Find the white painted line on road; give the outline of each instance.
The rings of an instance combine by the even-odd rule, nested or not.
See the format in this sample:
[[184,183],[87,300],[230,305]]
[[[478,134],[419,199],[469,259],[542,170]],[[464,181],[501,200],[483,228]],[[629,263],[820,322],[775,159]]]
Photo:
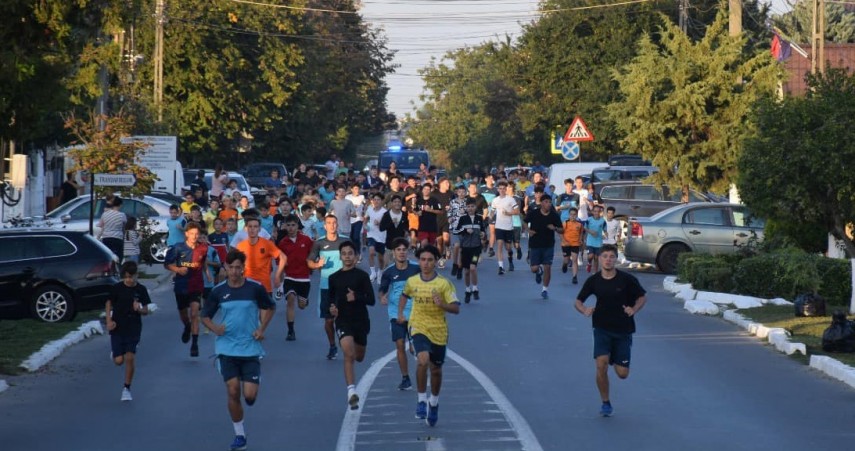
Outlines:
[[368,393],[379,373],[392,359],[396,357],[397,351],[393,350],[386,355],[372,362],[371,366],[362,377],[357,385],[356,390],[360,400],[360,408],[356,410],[347,410],[341,428],[336,448],[337,451],[355,451],[356,437],[361,413],[368,397]]
[[446,451],[446,447],[445,447],[443,439],[439,438],[435,438],[437,439],[433,439],[425,441],[426,451]]
[[468,361],[449,349],[448,356],[471,374],[487,392],[505,416],[511,426],[515,431],[524,451],[542,451],[543,449],[524,417],[514,408],[512,404],[496,385],[492,381],[489,377]]

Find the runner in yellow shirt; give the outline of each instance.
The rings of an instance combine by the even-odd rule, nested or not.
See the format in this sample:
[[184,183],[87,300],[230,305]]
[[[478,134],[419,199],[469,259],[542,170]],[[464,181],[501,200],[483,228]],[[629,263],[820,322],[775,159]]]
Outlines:
[[[426,419],[428,425],[434,426],[438,419],[438,401],[442,380],[442,367],[445,358],[448,333],[445,312],[456,314],[461,310],[453,284],[435,271],[436,263],[440,256],[439,250],[433,245],[425,245],[417,251],[419,260],[420,274],[410,277],[407,281],[399,300],[398,311],[398,323],[402,324],[407,320],[404,313],[408,300],[412,297],[413,303],[409,320],[410,334],[417,356],[417,384],[418,398],[416,417],[420,419]],[[429,364],[431,372],[431,398],[427,398],[427,372]]]

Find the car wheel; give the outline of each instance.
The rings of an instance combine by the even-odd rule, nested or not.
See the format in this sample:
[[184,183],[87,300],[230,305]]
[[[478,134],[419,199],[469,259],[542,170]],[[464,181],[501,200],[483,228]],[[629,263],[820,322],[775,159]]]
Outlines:
[[47,322],[52,323],[72,320],[76,314],[73,298],[66,288],[55,285],[48,285],[38,288],[34,294],[31,306],[31,313],[34,318]]
[[680,244],[667,244],[660,252],[657,259],[657,266],[660,271],[670,274],[675,274],[677,270],[677,261],[679,254],[690,251],[690,249],[684,245]]
[[152,238],[149,247],[149,254],[151,261],[158,263],[162,263],[165,261],[166,253],[168,249],[166,242],[166,234],[158,234]]

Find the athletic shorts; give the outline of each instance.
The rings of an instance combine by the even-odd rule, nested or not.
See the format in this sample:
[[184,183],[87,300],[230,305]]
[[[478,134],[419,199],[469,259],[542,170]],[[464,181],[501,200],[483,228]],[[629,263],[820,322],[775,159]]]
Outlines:
[[349,336],[353,338],[354,343],[361,346],[367,346],[367,338],[370,331],[370,321],[353,321],[338,319],[336,319],[335,324],[336,333],[339,339]]
[[366,242],[367,246],[372,247],[374,248],[375,252],[383,256],[386,249],[386,245],[382,242],[379,242],[373,238],[368,237]]
[[403,324],[399,324],[396,319],[390,319],[390,327],[392,339],[393,343],[399,340],[406,340],[408,336],[408,322],[404,322]]
[[421,241],[425,241],[425,240],[430,244],[436,243],[437,235],[439,235],[435,232],[418,231],[417,236],[418,240]]
[[629,368],[631,358],[632,334],[626,333],[618,333],[596,328],[593,329],[594,345],[594,358],[605,355],[609,355],[609,364],[621,366]]
[[554,247],[536,248],[529,247],[529,258],[531,266],[546,265],[551,265],[553,261],[554,255]]
[[219,355],[217,361],[217,369],[222,376],[225,383],[232,379],[237,378],[243,382],[248,382],[256,384],[260,384],[260,358],[256,356],[248,357],[237,357],[233,356]]
[[203,303],[209,298],[210,294],[212,291],[213,287],[204,287],[200,305],[200,306],[205,304]]
[[443,365],[446,353],[446,345],[438,345],[431,342],[428,337],[422,334],[417,334],[412,337],[412,342],[417,356],[421,352],[429,352],[429,359],[432,364],[439,367]]
[[437,228],[438,234],[446,233],[450,233],[449,223],[447,219],[448,218],[444,218],[440,215],[437,219]]
[[450,234],[450,244],[452,247],[461,245],[460,244],[460,235],[451,233],[453,234]]
[[588,253],[593,255],[598,256],[600,255],[601,249],[600,247],[596,247],[588,246],[587,249]]
[[495,231],[495,239],[504,241],[509,243],[514,241],[514,230],[507,230],[496,228]]
[[175,293],[175,297],[178,310],[183,310],[190,307],[191,303],[196,303],[201,305],[201,299],[202,293],[188,293],[184,294],[180,293]]
[[577,246],[561,246],[563,256],[566,257],[570,257],[572,253],[578,253],[581,247]]
[[310,291],[310,287],[311,285],[309,281],[297,281],[285,278],[283,282],[282,289],[286,299],[293,293],[296,297],[299,305],[301,303],[301,308],[305,308],[308,304],[308,298]]
[[117,333],[117,334],[110,334],[112,356],[117,357],[129,353],[135,354],[140,338],[139,336],[126,336]]
[[513,232],[513,238],[515,243],[521,243],[521,239],[522,227],[514,227]]
[[482,250],[480,246],[478,247],[465,247],[461,248],[461,266],[463,269],[467,269],[478,264]]
[[329,311],[330,303],[329,297],[329,293],[328,289],[320,289],[320,299],[319,303],[320,313],[320,318],[329,319],[333,318]]

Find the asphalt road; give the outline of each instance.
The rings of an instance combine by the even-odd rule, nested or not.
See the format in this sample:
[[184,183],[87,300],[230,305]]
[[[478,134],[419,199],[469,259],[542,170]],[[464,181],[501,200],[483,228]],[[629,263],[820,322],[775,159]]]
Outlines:
[[[357,376],[374,373],[359,385],[368,397],[358,412],[347,412],[341,360],[326,361],[326,341],[313,307],[297,313],[297,342],[285,342],[284,308],[280,308],[266,338],[259,401],[246,411],[246,429],[251,450],[414,450],[599,449],[670,450],[847,449],[855,438],[855,391],[766,346],[721,319],[689,315],[661,286],[662,274],[635,272],[648,291],[648,304],[639,315],[630,379],[621,381],[612,376],[613,418],[598,417],[599,400],[594,381],[590,322],[571,307],[580,286],[571,285],[568,276],[554,273],[550,300],[541,300],[533,277],[519,261],[516,271],[497,277],[495,259],[486,259],[481,270],[481,300],[463,306],[460,315],[450,318],[450,347],[438,425],[433,429],[414,419],[416,393],[396,391],[399,380],[396,364],[388,355],[392,348],[384,306],[374,307],[366,362],[357,366]],[[110,362],[108,337],[98,336],[74,347],[37,374],[7,378],[12,388],[0,396],[0,450],[226,450],[233,436],[222,381],[213,366],[213,335],[200,336],[201,357],[193,360],[179,338],[181,329],[168,283],[152,293],[162,310],[145,319],[131,403],[120,403],[123,373]]]

